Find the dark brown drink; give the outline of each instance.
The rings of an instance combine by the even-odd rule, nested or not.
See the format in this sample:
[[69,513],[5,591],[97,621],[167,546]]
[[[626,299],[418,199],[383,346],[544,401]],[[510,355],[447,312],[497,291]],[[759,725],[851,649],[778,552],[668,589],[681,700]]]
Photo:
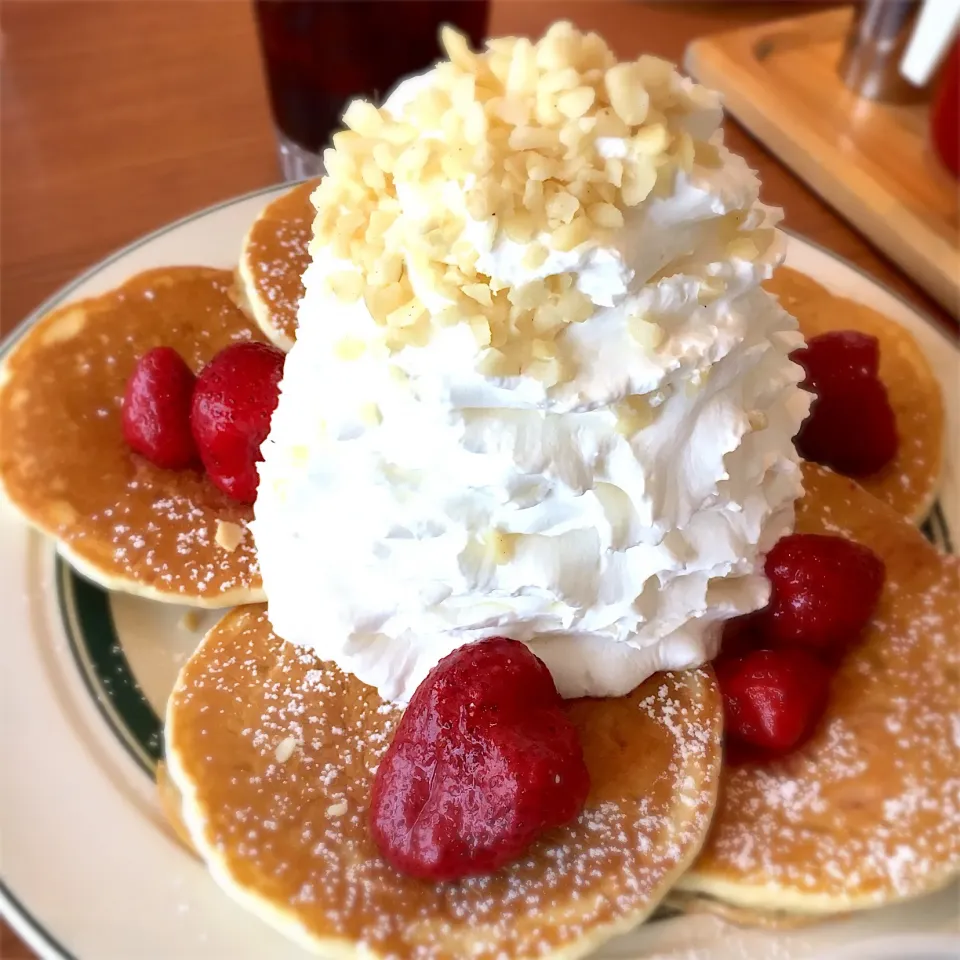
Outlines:
[[[485,38],[488,0],[254,0],[273,115],[280,132],[282,155],[285,140],[298,151],[317,156],[328,143],[332,130],[336,128],[348,100],[361,95],[379,102],[400,78],[428,67],[441,56],[438,40],[440,26],[449,23],[464,32],[476,46]],[[320,171],[306,169],[299,175],[307,175]]]

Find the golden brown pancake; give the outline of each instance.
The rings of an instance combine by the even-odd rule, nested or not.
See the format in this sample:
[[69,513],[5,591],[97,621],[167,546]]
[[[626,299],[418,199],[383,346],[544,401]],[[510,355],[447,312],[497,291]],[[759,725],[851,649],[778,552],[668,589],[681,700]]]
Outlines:
[[155,771],[157,794],[161,809],[168,823],[179,841],[192,853],[196,853],[191,838],[182,818],[182,800],[176,787],[172,782],[166,769],[166,765],[163,761],[159,761],[156,766]]
[[367,808],[374,772],[399,720],[400,709],[382,702],[373,689],[273,635],[263,607],[247,607],[226,615],[183,669],[168,708],[165,738],[169,770],[182,795],[184,819],[213,876],[238,900],[288,935],[327,955],[452,960],[584,955],[606,939],[643,921],[699,849],[713,808],[719,770],[720,700],[709,668],[654,676],[627,698],[570,702],[569,712],[580,732],[593,786],[585,811],[574,824],[545,835],[523,859],[492,875],[439,885],[400,875],[381,860],[368,832]]
[[257,217],[245,237],[237,270],[236,283],[233,293],[237,302],[256,322],[265,335],[285,352],[291,348],[296,337],[298,305],[304,290],[301,278],[310,261],[308,250],[315,212],[309,198],[320,180],[314,179],[300,184],[267,205]]
[[[156,467],[129,449],[122,436],[121,409],[126,382],[138,359],[151,348],[162,345],[176,348],[195,372],[228,343],[261,337],[226,294],[232,278],[228,271],[196,267],[170,267],[139,274],[108,294],[60,307],[33,326],[8,354],[0,368],[0,488],[27,521],[56,540],[60,552],[83,574],[104,587],[155,599],[205,607],[221,607],[262,599],[260,574],[248,525],[253,508],[234,502],[218,490],[200,470],[168,471]],[[233,550],[218,544],[218,529],[243,536]]]
[[844,917],[849,914],[834,914],[827,917],[819,915],[791,913],[786,911],[750,909],[736,906],[714,898],[695,893],[689,893],[674,887],[664,901],[664,909],[691,915],[710,915],[736,926],[774,930],[789,930],[812,926]]
[[878,339],[880,350],[879,377],[885,385],[895,415],[900,444],[896,459],[872,476],[857,478],[862,487],[899,513],[919,524],[927,516],[936,496],[942,467],[944,435],[944,410],[940,388],[925,356],[913,337],[904,327],[873,309],[855,301],[834,295],[808,276],[783,266],[764,286],[770,292],[778,296],[784,308],[798,319],[801,332],[808,339],[829,331],[848,329],[872,335]]
[[862,642],[847,656],[833,682],[827,714],[813,738],[794,754],[766,766],[724,767],[720,799],[708,843],[692,869],[679,886],[748,910],[824,914],[859,909],[914,897],[943,887],[960,869],[960,558],[939,553],[911,524],[849,480],[814,465],[804,465],[806,495],[798,507],[798,531],[844,535],[874,550],[885,561],[887,578],[880,604]]

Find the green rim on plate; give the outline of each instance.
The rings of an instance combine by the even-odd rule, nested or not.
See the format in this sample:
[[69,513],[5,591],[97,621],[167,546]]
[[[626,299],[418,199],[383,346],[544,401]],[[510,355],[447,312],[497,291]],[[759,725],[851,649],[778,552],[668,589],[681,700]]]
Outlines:
[[[113,621],[109,593],[79,576],[63,559],[58,557],[56,582],[63,626],[80,673],[98,708],[114,734],[142,769],[150,776],[154,777],[156,764],[163,754],[162,739],[163,722],[145,696],[126,655]],[[921,529],[930,541],[947,552],[951,552],[951,537],[941,505],[937,502]]]
[[126,656],[112,616],[109,592],[80,576],[59,556],[56,563],[56,584],[62,624],[80,674],[100,712],[114,734],[142,769],[153,778],[157,761],[162,757],[162,721],[146,698]]

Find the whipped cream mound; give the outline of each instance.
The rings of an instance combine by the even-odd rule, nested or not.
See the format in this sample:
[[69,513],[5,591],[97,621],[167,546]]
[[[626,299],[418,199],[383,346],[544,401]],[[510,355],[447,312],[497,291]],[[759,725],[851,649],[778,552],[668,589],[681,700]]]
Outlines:
[[791,526],[802,483],[792,439],[809,407],[789,352],[802,344],[796,323],[760,285],[784,258],[777,211],[758,203],[759,180],[723,143],[719,98],[654,57],[618,65],[601,38],[558,23],[536,45],[525,39],[493,39],[477,54],[452,30],[442,36],[449,60],[400,85],[382,108],[355,101],[325,158],[328,175],[312,196],[317,214],[296,343],[287,359],[279,402],[266,443],[253,529],[274,629],[376,687],[384,699],[406,701],[436,662],[464,642],[496,634],[522,640],[547,663],[564,697],[623,695],[655,671],[699,665],[716,654],[722,622],[766,603],[762,555]]

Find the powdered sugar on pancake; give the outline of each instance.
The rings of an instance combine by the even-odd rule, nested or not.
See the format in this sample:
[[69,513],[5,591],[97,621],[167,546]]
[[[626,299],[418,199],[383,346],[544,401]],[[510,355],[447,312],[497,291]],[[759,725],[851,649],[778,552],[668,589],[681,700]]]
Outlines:
[[132,453],[123,439],[120,416],[126,380],[138,359],[154,346],[174,347],[195,372],[229,343],[257,338],[253,326],[229,298],[230,272],[200,267],[170,267],[140,273],[109,293],[57,309],[32,328],[4,360],[0,407],[0,487],[27,520],[57,541],[60,550],[82,573],[103,586],[153,598],[202,606],[223,606],[256,600],[260,595],[259,569],[251,534],[247,531],[231,553],[215,540],[219,523],[233,524],[245,531],[253,510],[219,492],[200,470],[165,471]]
[[954,732],[960,720],[960,559],[939,554],[905,521],[848,481],[818,468],[806,468],[807,495],[800,508],[798,526],[802,531],[834,533],[868,545],[886,561],[888,580],[879,609],[865,639],[845,661],[834,683],[826,720],[814,739],[797,754],[767,766],[725,770],[723,797],[705,853],[684,886],[746,905],[761,906],[760,888],[769,890],[769,905],[826,912],[914,896],[944,884],[960,867],[960,747]]
[[546,955],[569,943],[600,936],[610,926],[636,923],[651,910],[678,869],[693,855],[706,832],[714,796],[719,759],[719,702],[708,670],[660,675],[630,699],[571,702],[569,709],[581,732],[594,786],[585,811],[576,823],[547,835],[523,859],[498,873],[453,884],[425,884],[399,875],[381,861],[366,829],[366,811],[372,779],[400,713],[367,686],[273,636],[261,608],[248,608],[226,617],[184,671],[168,712],[167,741],[171,770],[184,794],[186,820],[215,877],[267,919],[316,947],[334,938],[367,944],[378,956],[436,958]]

